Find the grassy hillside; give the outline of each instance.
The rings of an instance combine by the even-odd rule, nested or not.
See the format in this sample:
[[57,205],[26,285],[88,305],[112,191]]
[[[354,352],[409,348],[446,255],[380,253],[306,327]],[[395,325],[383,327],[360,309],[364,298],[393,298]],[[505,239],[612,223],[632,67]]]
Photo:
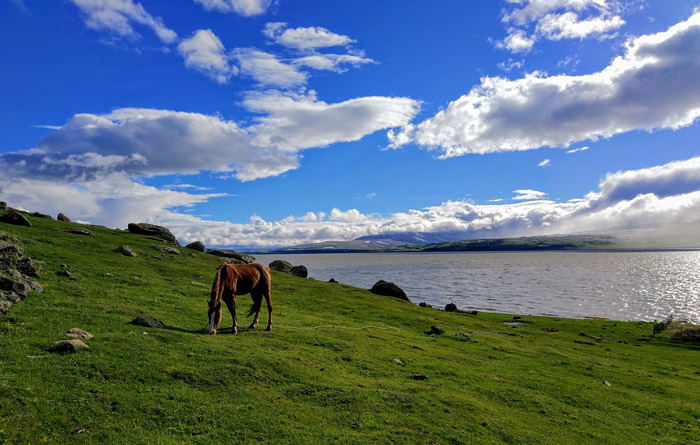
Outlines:
[[[695,443],[700,435],[700,349],[653,333],[650,323],[522,317],[527,323],[511,326],[513,315],[444,313],[348,286],[298,278],[272,271],[275,324],[271,332],[246,330],[248,320],[239,316],[240,334],[205,335],[208,293],[219,258],[180,247],[181,255],[164,254],[155,248],[164,242],[116,230],[89,226],[95,237],[66,233],[58,229],[85,226],[29,217],[34,227],[19,227],[0,223],[0,228],[18,239],[29,256],[43,262],[40,294],[34,292],[0,318],[0,443],[373,443],[608,443]],[[91,333],[90,349],[67,355],[47,352],[49,345],[75,326]],[[142,313],[163,321],[164,329],[138,327],[128,323]],[[134,259],[113,251],[125,243],[139,254]],[[444,335],[426,335],[432,324],[445,329]],[[74,280],[56,274],[67,267]],[[239,301],[247,308],[251,298],[243,296]],[[222,326],[231,326],[226,312]],[[261,325],[268,319],[263,309]]]

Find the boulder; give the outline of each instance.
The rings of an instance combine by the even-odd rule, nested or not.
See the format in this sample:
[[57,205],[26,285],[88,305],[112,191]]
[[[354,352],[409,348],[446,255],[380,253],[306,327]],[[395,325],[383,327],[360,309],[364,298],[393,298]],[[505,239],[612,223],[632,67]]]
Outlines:
[[30,214],[30,215],[37,218],[52,219],[54,218],[49,215],[43,214],[38,212],[34,212]]
[[180,255],[180,251],[177,249],[173,247],[167,246],[157,246],[156,249],[164,253],[176,255]]
[[308,276],[308,271],[306,267],[302,265],[297,265],[299,266],[295,266],[291,269],[290,273],[294,276],[302,278],[307,278]]
[[457,306],[453,303],[450,303],[446,305],[444,310],[447,312],[457,312],[458,310]]
[[445,331],[444,329],[437,326],[431,326],[430,330],[425,332],[427,333],[425,334],[432,335],[441,335],[445,333]]
[[379,281],[375,283],[371,289],[371,292],[379,295],[390,296],[401,299],[406,301],[410,301],[403,290],[392,282],[388,282],[383,280],[379,280]]
[[269,268],[275,270],[286,273],[291,273],[292,270],[294,266],[290,263],[286,261],[282,260],[274,260],[269,264]]
[[82,341],[77,339],[71,340],[62,340],[53,342],[49,348],[49,352],[67,353],[71,353],[76,352],[81,349],[89,349],[89,346]]
[[56,218],[58,221],[67,222],[72,222],[70,218],[68,218],[65,214],[61,213],[59,213]]
[[419,302],[419,307],[428,308],[432,308],[432,305],[429,304],[425,302],[421,302],[420,304]]
[[186,245],[185,247],[189,249],[201,252],[205,252],[205,245],[200,241],[196,241]]
[[244,253],[238,252],[232,250],[220,249],[209,249],[206,253],[227,258],[233,258],[237,260],[241,261],[245,264],[249,264],[255,262],[255,257],[248,255]]
[[13,292],[18,295],[22,298],[26,297],[28,293],[32,290],[32,285],[31,287],[28,281],[30,281],[25,279],[0,275],[0,290],[8,291]]
[[0,210],[4,210],[7,209],[7,203],[3,201],[0,201]]
[[0,215],[0,222],[14,225],[30,227],[32,226],[28,219],[20,213],[16,211],[11,211],[4,214]]
[[88,340],[94,337],[89,333],[78,328],[73,328],[69,330],[64,334],[68,337],[85,340]]
[[162,322],[152,317],[145,315],[140,315],[133,320],[132,320],[131,324],[147,327],[156,328],[163,328],[164,326]]
[[115,249],[115,252],[117,252],[130,257],[137,257],[137,255],[133,249],[129,246],[125,245],[121,245]]
[[151,224],[141,223],[128,223],[128,231],[131,233],[156,237],[161,239],[172,244],[179,245],[178,241],[172,233],[168,229],[164,227]]
[[69,228],[61,230],[65,232],[79,235],[90,236],[94,237],[94,234],[89,230],[85,228]]
[[333,278],[332,278],[327,282],[332,283],[339,283],[338,281]]

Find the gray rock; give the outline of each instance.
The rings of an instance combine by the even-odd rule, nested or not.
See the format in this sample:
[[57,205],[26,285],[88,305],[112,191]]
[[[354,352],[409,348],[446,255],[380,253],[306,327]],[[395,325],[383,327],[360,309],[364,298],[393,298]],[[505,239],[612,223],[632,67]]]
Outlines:
[[7,209],[7,203],[3,201],[0,201],[0,210],[4,210]]
[[292,275],[298,277],[303,278],[307,278],[308,276],[308,270],[305,266],[301,265],[296,265],[298,266],[294,266],[290,272]]
[[457,306],[453,303],[450,303],[446,305],[444,310],[447,312],[457,312],[458,310]]
[[411,374],[408,376],[410,379],[417,380],[427,380],[427,376],[426,376],[422,374]]
[[168,246],[158,246],[155,248],[164,253],[172,254],[176,255],[180,255],[180,251],[178,249]]
[[131,323],[135,325],[154,328],[162,328],[164,327],[163,323],[156,319],[152,317],[145,315],[140,315],[134,319]]
[[19,302],[22,299],[19,295],[14,292],[10,291],[0,291],[0,300],[4,301],[8,301],[14,304]]
[[0,241],[8,241],[9,239],[9,235],[8,237],[7,233],[2,230],[0,230]]
[[16,265],[18,271],[24,275],[35,278],[39,278],[39,274],[40,268],[37,263],[30,258],[24,257],[19,260]]
[[425,302],[421,302],[420,304],[419,302],[419,307],[429,308],[433,308],[431,307],[433,306]]
[[122,245],[115,249],[115,252],[117,252],[130,257],[137,257],[137,255],[133,249],[129,246],[125,245]]
[[160,226],[151,224],[143,223],[128,223],[128,231],[131,233],[156,237],[161,239],[172,244],[179,245],[179,244],[176,238],[167,228]]
[[56,272],[57,277],[58,276],[67,278],[71,280],[76,280],[73,276],[71,272],[68,270],[63,269]]
[[61,230],[65,232],[79,235],[90,236],[94,237],[94,234],[89,230],[85,228],[67,228]]
[[38,218],[50,219],[54,220],[52,219],[54,218],[49,215],[43,214],[38,212],[34,212],[29,215]]
[[333,278],[332,278],[327,282],[332,283],[337,283],[335,284],[339,283],[338,281]]
[[282,260],[274,260],[269,264],[269,268],[275,270],[286,273],[291,273],[292,269],[294,266],[290,263],[286,261]]
[[404,363],[401,359],[395,358],[393,360],[392,358],[392,363],[399,365],[403,365]]
[[10,277],[9,276],[1,275],[0,278],[0,290],[4,290],[6,291],[13,292],[18,295],[22,298],[26,297],[28,293],[32,290],[32,287],[26,279]]
[[20,213],[16,211],[11,211],[4,214],[0,215],[0,222],[14,225],[30,227],[32,226],[28,219]]
[[69,330],[64,334],[68,337],[84,340],[88,340],[94,337],[89,333],[78,328],[73,328]]
[[12,307],[13,303],[10,301],[4,300],[0,300],[0,314],[7,314],[10,308]]
[[222,260],[226,263],[234,265],[238,265],[249,264],[245,262],[237,259],[235,258],[227,258],[221,257]]
[[437,326],[431,326],[430,330],[425,332],[427,333],[425,334],[432,335],[441,335],[445,333],[446,331],[443,329]]
[[410,301],[403,290],[392,282],[387,282],[383,280],[380,280],[374,284],[371,290],[371,292],[379,295],[390,296],[401,299],[406,301]]
[[185,246],[186,248],[201,252],[205,252],[205,246],[202,242],[198,241],[195,241]]
[[206,253],[227,258],[233,258],[243,262],[245,264],[249,264],[255,262],[255,257],[243,253],[230,250],[222,249],[209,249]]
[[72,353],[76,352],[81,349],[89,349],[89,346],[82,341],[77,339],[73,339],[71,340],[63,340],[52,342],[49,348],[49,352],[65,353]]
[[61,213],[59,213],[56,218],[58,221],[67,222],[72,222],[70,218],[68,218],[65,214]]

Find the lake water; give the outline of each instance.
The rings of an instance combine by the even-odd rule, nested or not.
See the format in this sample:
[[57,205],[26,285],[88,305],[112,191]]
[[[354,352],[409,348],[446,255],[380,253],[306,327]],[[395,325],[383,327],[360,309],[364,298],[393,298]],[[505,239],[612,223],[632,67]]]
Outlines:
[[447,253],[331,254],[257,255],[257,261],[265,265],[276,259],[286,260],[295,265],[303,264],[309,271],[309,277],[325,281],[333,278],[342,283],[369,289],[379,279],[394,282],[404,290],[414,303],[424,301],[442,309],[448,303],[455,303],[460,309],[508,313],[582,318],[587,317],[600,317],[617,320],[661,320],[672,317],[700,324],[700,251],[642,252],[580,252]]

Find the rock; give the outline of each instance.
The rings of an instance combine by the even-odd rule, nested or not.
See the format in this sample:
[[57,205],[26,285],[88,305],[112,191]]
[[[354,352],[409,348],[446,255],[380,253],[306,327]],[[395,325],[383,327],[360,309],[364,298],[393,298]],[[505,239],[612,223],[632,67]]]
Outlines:
[[39,272],[40,268],[31,258],[25,257],[18,261],[16,266],[18,271],[24,275],[35,278],[39,278]]
[[177,249],[172,247],[166,246],[158,246],[155,248],[164,253],[172,254],[176,255],[180,255],[180,251]]
[[332,278],[327,282],[332,283],[339,283],[338,281],[333,278]]
[[30,286],[28,280],[20,278],[12,278],[4,275],[0,275],[0,290],[4,290],[6,291],[13,292],[18,295],[22,298],[26,297],[28,293],[32,290],[32,286]]
[[166,228],[161,226],[143,223],[128,223],[128,231],[131,233],[150,236],[154,236],[172,244],[179,245],[178,241],[172,233]]
[[11,301],[4,300],[0,300],[0,314],[7,314],[9,310],[13,304]]
[[232,258],[241,261],[245,264],[249,264],[255,262],[255,257],[243,253],[230,250],[220,249],[209,249],[206,253],[227,258]]
[[43,214],[38,212],[34,212],[30,214],[30,215],[37,218],[52,219],[54,218],[49,215]]
[[410,379],[417,380],[427,380],[427,376],[426,376],[422,374],[411,374],[408,376]]
[[238,265],[249,264],[245,262],[237,259],[235,258],[230,258],[220,257],[223,262],[234,265]]
[[196,354],[193,352],[188,352],[187,355],[188,357],[192,357]]
[[458,333],[454,334],[454,336],[459,337],[463,337],[467,339],[469,339],[471,338],[471,334],[461,332],[463,333]]
[[425,302],[421,302],[420,304],[419,302],[419,307],[429,308],[433,308],[431,307],[433,306]]
[[307,278],[308,276],[308,271],[306,267],[302,265],[298,265],[293,267],[290,272],[293,275],[297,277],[303,278]]
[[131,323],[135,325],[154,328],[162,328],[164,327],[163,323],[156,319],[152,317],[145,315],[140,315],[134,319]]
[[7,241],[9,240],[9,236],[2,230],[0,230],[0,241]]
[[286,273],[291,273],[291,271],[294,266],[290,263],[286,261],[282,260],[274,260],[269,264],[269,268],[275,270]]
[[1,291],[0,294],[0,300],[4,301],[8,301],[14,304],[19,302],[22,299],[19,295],[14,292],[10,291]]
[[85,228],[67,228],[61,230],[65,232],[79,235],[90,236],[94,237],[94,234],[89,230]]
[[425,334],[432,335],[440,335],[445,333],[446,331],[443,329],[437,326],[431,326],[430,330],[425,332],[427,333]]
[[88,340],[94,337],[89,333],[82,330],[78,328],[73,328],[69,330],[64,334],[68,337],[85,340]]
[[137,257],[137,255],[133,249],[129,246],[125,245],[121,245],[115,249],[115,252],[117,252],[130,257]]
[[11,211],[4,214],[0,215],[0,222],[14,225],[30,227],[32,226],[28,219],[20,213],[16,211]]
[[7,209],[7,203],[3,201],[0,201],[0,210],[4,210]]
[[374,284],[371,290],[371,292],[379,295],[390,296],[401,299],[406,301],[410,301],[403,290],[392,282],[387,282],[383,280],[380,280]]
[[603,380],[603,382],[604,386],[608,387],[612,386],[607,380]]
[[393,360],[392,358],[392,363],[400,365],[403,365],[404,363],[401,359],[395,358]]
[[81,349],[89,349],[89,346],[82,341],[77,339],[71,340],[63,340],[52,342],[48,352],[68,353],[72,353],[76,352]]
[[58,221],[67,222],[72,222],[70,218],[68,218],[65,214],[61,213],[59,213],[56,218]]
[[454,312],[458,311],[458,310],[457,306],[453,303],[450,303],[446,305],[444,310],[447,312]]
[[5,257],[21,257],[25,254],[22,248],[16,245],[0,239],[0,256]]
[[68,270],[60,270],[56,272],[57,277],[58,276],[67,278],[71,280],[76,280],[73,276],[71,272]]
[[191,249],[196,251],[205,252],[205,246],[202,242],[198,241],[195,241],[185,246],[186,248]]

